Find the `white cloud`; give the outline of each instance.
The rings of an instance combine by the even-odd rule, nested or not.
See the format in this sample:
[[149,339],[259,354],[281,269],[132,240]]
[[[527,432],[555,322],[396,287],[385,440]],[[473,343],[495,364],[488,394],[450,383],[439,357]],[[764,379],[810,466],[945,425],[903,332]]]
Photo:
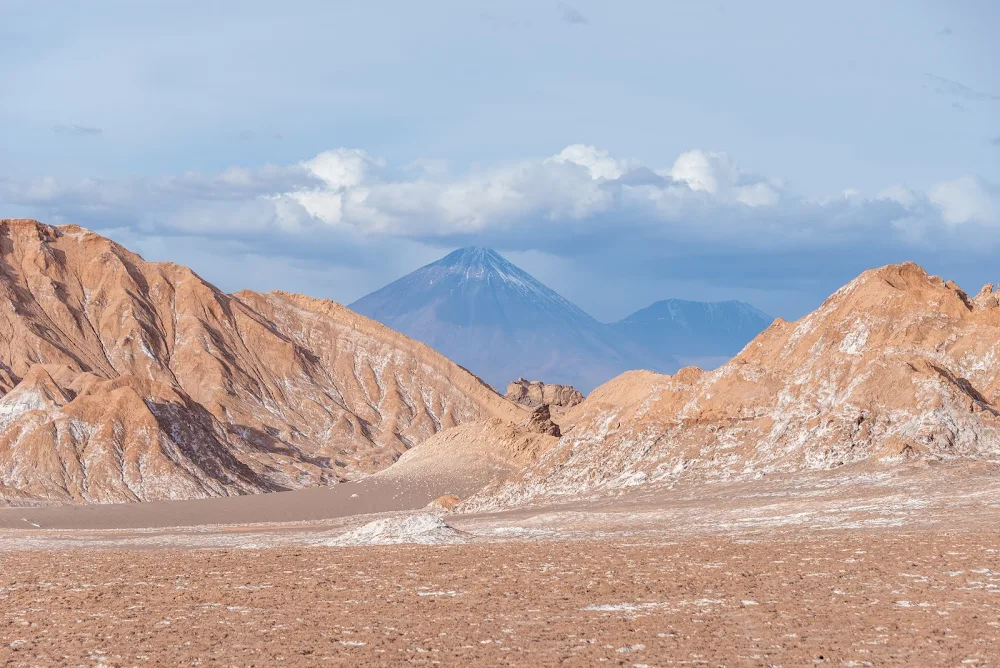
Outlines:
[[574,144],[549,157],[523,160],[451,176],[440,162],[420,161],[396,170],[362,150],[342,148],[323,152],[311,159],[289,166],[234,167],[213,175],[189,173],[162,179],[94,180],[67,183],[53,179],[6,183],[7,202],[36,211],[47,220],[126,225],[152,232],[231,238],[289,235],[289,243],[306,232],[349,243],[365,243],[364,239],[395,238],[437,243],[447,239],[491,238],[518,248],[552,252],[558,246],[626,239],[638,245],[677,241],[710,241],[719,248],[783,249],[870,237],[893,238],[904,244],[926,243],[939,231],[960,223],[996,224],[998,210],[996,188],[970,176],[942,182],[921,193],[895,184],[870,197],[851,188],[831,197],[810,201],[787,192],[780,178],[759,176],[742,168],[727,153],[692,150],[679,155],[669,168],[651,168],[591,146]]
[[630,161],[620,160],[610,157],[608,151],[591,146],[579,144],[567,146],[558,154],[548,159],[547,162],[562,164],[575,164],[586,168],[593,179],[618,179],[625,174],[631,165]]
[[676,181],[685,183],[694,191],[704,191],[710,194],[717,194],[721,189],[739,181],[738,169],[726,153],[716,153],[693,150],[682,154],[677,158],[669,172],[670,177]]
[[351,149],[340,148],[322,152],[315,157],[302,163],[305,168],[323,182],[328,189],[341,190],[359,186],[363,183],[371,180],[372,175],[384,166],[384,162],[375,160],[364,151],[359,149]]
[[928,196],[931,202],[938,207],[944,220],[952,225],[976,222],[991,225],[1000,224],[998,217],[998,194],[996,188],[992,189],[978,179],[967,175],[953,180],[936,184],[929,189]]
[[892,201],[897,203],[907,209],[914,207],[918,201],[918,195],[912,190],[904,186],[896,184],[883,189],[876,195],[876,199]]
[[783,182],[780,178],[767,180],[745,171],[726,152],[707,152],[699,150],[693,150],[681,154],[675,161],[671,169],[659,172],[677,182],[684,184],[693,191],[706,193],[721,201],[732,201],[749,207],[776,206],[781,198],[780,191]]
[[772,185],[762,182],[755,184],[737,188],[737,201],[749,207],[766,206],[773,206],[778,204],[780,196]]

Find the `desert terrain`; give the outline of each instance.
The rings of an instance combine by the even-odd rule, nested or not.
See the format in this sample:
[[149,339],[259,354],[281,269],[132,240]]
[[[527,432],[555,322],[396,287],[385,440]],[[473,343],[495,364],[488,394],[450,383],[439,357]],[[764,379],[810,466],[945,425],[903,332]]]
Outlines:
[[[427,499],[396,497],[394,510],[353,514],[342,505],[356,482],[325,490],[303,490],[260,496],[157,503],[0,510],[0,657],[6,665],[590,665],[667,666],[672,665],[851,666],[912,665],[987,666],[1000,662],[1000,502],[995,465],[905,465],[891,472],[839,471],[710,484],[691,482],[656,491],[632,490],[613,496],[482,513],[451,513],[417,506]],[[247,521],[261,513],[263,500],[274,501],[266,521]]]
[[671,376],[634,369],[584,395],[571,387],[520,378],[503,395],[439,353],[333,302],[280,292],[225,294],[182,266],[150,262],[83,228],[4,219],[0,224],[0,273],[7,290],[0,315],[0,658],[9,666],[258,665],[536,665],[985,666],[1000,663],[1000,292],[990,283],[975,296],[909,262],[866,271],[796,323],[777,320],[728,362],[711,372],[687,366]]

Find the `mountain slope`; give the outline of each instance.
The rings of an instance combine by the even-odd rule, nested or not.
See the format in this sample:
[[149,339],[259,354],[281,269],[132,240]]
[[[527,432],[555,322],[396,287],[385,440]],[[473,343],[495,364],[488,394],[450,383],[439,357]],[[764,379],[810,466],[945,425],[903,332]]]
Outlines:
[[354,310],[425,343],[464,366],[472,370],[499,389],[517,377],[540,378],[546,382],[573,385],[584,391],[639,363],[624,352],[613,331],[490,249],[465,247],[415,271],[350,305]]
[[636,353],[654,361],[656,371],[672,372],[681,366],[695,365],[708,369],[717,367],[739,352],[747,343],[771,324],[773,318],[746,303],[733,300],[722,302],[700,302],[674,299],[657,302],[632,314],[610,326],[630,345],[636,346]]
[[109,502],[230,495],[318,485],[385,468],[412,445],[449,426],[487,417],[518,419],[524,412],[492,391],[472,375],[430,349],[334,303],[280,292],[224,294],[188,269],[172,264],[150,263],[109,240],[76,226],[52,227],[28,220],[0,220],[0,500],[24,503],[48,500]]
[[850,464],[863,467],[910,460],[971,459],[1000,461],[1000,309],[997,292],[989,284],[972,300],[954,284],[928,275],[919,266],[909,263],[868,271],[830,297],[818,310],[793,324],[778,319],[731,361],[712,373],[689,367],[670,377],[646,371],[629,371],[600,387],[562,418],[563,435],[558,445],[513,478],[481,495],[472,506],[517,504],[528,500],[648,484],[668,484],[680,476],[695,475],[718,479],[760,476],[775,472],[836,468]]

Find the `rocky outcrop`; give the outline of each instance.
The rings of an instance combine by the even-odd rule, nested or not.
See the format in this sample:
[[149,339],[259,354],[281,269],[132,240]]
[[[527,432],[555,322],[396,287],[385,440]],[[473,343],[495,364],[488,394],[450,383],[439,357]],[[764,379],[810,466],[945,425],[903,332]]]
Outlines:
[[985,284],[977,296],[973,299],[973,303],[977,309],[994,309],[1000,307],[1000,299],[998,299],[998,292],[992,284]]
[[525,414],[472,375],[433,351],[334,302],[279,292],[225,294],[187,268],[167,263],[150,263],[108,239],[76,226],[53,227],[28,220],[0,220],[0,502],[117,502],[243,494],[326,484],[384,469],[415,444],[448,427],[489,417],[520,421]]
[[679,477],[696,475],[714,479],[754,477],[776,472],[835,468],[852,464],[862,469],[918,459],[1000,459],[1000,311],[991,285],[972,300],[954,284],[929,275],[916,264],[908,263],[868,271],[832,295],[818,310],[796,322],[776,321],[730,362],[710,373],[690,366],[671,376],[642,371],[627,372],[602,386],[561,418],[564,434],[559,443],[518,474],[466,503],[468,507],[514,504],[528,500],[650,484],[668,484]]
[[519,377],[517,380],[509,383],[505,395],[507,399],[528,407],[534,408],[544,405],[552,405],[562,407],[572,407],[584,401],[584,395],[571,386],[554,384],[547,384],[540,381],[529,381]]
[[528,430],[535,433],[544,434],[557,437],[561,436],[561,431],[559,425],[554,422],[551,415],[550,407],[547,403],[533,410],[528,419],[523,426]]

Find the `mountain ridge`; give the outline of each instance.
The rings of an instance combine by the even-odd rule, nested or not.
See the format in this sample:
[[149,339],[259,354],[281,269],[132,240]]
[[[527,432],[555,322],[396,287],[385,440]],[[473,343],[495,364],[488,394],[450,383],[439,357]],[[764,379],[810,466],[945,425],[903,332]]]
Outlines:
[[641,486],[670,485],[682,477],[698,476],[712,481],[751,479],[772,474],[851,467],[856,474],[875,474],[880,468],[909,462],[927,465],[950,460],[1000,461],[1000,289],[987,284],[974,299],[953,283],[931,275],[913,262],[870,269],[831,295],[820,308],[795,322],[778,319],[729,362],[713,372],[687,366],[672,376],[632,370],[602,385],[561,417],[562,439],[520,472],[494,484],[466,506],[470,509],[506,506]]
[[0,502],[115,502],[244,494],[329,484],[381,470],[428,435],[462,422],[492,416],[516,419],[523,412],[465,370],[425,346],[333,302],[280,292],[226,294],[187,268],[171,263],[150,263],[116,243],[78,226],[49,226],[26,218],[0,220],[0,489]]
[[[585,392],[629,368],[648,368],[662,372],[675,372],[684,361],[700,355],[703,364],[722,363],[771,321],[765,314],[743,302],[704,303],[665,299],[610,325],[599,321],[494,250],[476,246],[456,249],[438,260],[421,267],[350,304],[350,308],[424,342],[482,377],[499,390],[518,377],[574,386]],[[701,328],[675,324],[665,329],[662,322],[641,320],[643,315],[661,304],[700,305],[705,312],[727,307],[729,312],[757,314],[752,324],[729,334],[741,345],[707,344],[716,338]],[[724,319],[717,318],[707,326],[717,327]]]
[[[651,369],[662,372],[672,372],[681,367],[693,365],[711,370],[741,351],[749,341],[771,324],[773,318],[748,303],[736,300],[704,302],[672,298],[655,302],[610,325],[630,344],[635,346],[651,359],[660,360],[659,368]],[[676,365],[672,370],[671,363]]]

